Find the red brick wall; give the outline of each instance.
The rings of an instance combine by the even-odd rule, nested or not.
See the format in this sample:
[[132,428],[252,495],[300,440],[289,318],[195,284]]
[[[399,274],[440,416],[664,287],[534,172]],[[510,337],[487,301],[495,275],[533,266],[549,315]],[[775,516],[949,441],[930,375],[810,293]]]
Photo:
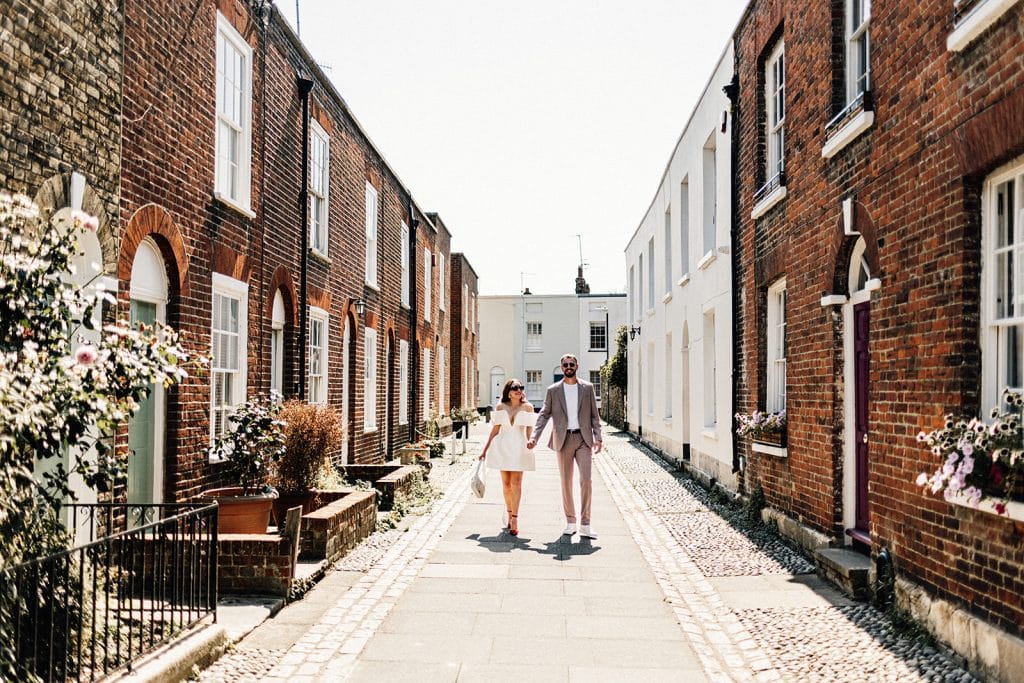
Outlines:
[[[452,253],[451,308],[450,316],[451,330],[452,358],[459,362],[452,362],[451,373],[450,390],[453,406],[461,404],[464,393],[464,387],[468,407],[477,407],[475,376],[463,377],[465,359],[471,360],[470,373],[476,366],[477,350],[475,326],[478,311],[474,310],[469,320],[473,324],[473,329],[467,329],[465,322],[467,309],[475,303],[478,290],[477,275],[463,253]],[[469,298],[464,298],[463,284],[468,287]]]
[[[918,472],[934,466],[930,454],[914,440],[919,429],[936,427],[944,413],[978,414],[981,364],[978,342],[980,255],[979,189],[984,175],[1024,151],[1024,128],[1008,124],[1018,119],[1024,84],[1024,8],[1018,5],[962,53],[947,53],[945,41],[952,28],[952,2],[873,2],[871,28],[873,89],[877,105],[875,125],[829,161],[821,157],[825,125],[837,111],[835,4],[768,0],[751,4],[735,35],[741,100],[733,123],[739,127],[737,249],[742,297],[736,325],[741,347],[736,409],[745,412],[764,407],[765,288],[780,275],[787,280],[789,449],[786,460],[748,453],[745,488],[763,485],[769,504],[815,528],[841,539],[843,471],[843,323],[819,304],[823,294],[844,293],[852,238],[842,236],[840,200],[856,196],[858,225],[865,237],[872,273],[883,285],[871,298],[870,452],[869,483],[873,548],[889,547],[899,572],[1019,635],[1024,618],[1024,547],[1009,520],[949,505],[922,492],[912,483]],[[786,40],[786,162],[788,197],[759,219],[750,220],[754,192],[764,178],[760,62],[779,30]],[[987,117],[1004,125],[979,125]]]

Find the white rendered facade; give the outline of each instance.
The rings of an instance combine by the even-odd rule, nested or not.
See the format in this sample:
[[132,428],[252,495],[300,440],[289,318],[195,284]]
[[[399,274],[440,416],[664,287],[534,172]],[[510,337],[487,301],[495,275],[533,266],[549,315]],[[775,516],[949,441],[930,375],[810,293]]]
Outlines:
[[[596,372],[604,363],[608,353],[614,353],[614,330],[626,322],[626,298],[623,293],[610,294],[564,295],[508,295],[479,297],[479,336],[478,369],[480,405],[495,406],[500,399],[501,388],[506,380],[516,377],[525,384],[527,398],[539,408],[546,387],[561,377],[560,360],[564,353],[574,353],[580,360],[578,376],[590,381],[592,371]],[[600,329],[605,325],[605,346],[591,347],[591,341],[600,342]]]
[[731,106],[721,87],[733,80],[733,49],[730,41],[677,144],[649,208],[625,249],[625,272],[630,283],[629,326],[641,329],[629,343],[629,377],[626,416],[630,430],[679,461],[688,456],[690,465],[735,490],[737,482],[733,469],[732,417],[733,323],[731,280],[731,115],[723,132],[723,115]]

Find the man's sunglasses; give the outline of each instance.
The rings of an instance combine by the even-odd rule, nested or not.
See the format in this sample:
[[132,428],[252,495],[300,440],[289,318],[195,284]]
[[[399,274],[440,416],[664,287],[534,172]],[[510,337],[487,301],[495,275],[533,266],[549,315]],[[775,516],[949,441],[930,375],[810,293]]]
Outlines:
[[510,391],[521,391],[525,388],[521,385],[512,385],[509,387]]
[[561,364],[562,369],[563,368],[573,368],[577,367],[577,364],[573,363],[565,363]]

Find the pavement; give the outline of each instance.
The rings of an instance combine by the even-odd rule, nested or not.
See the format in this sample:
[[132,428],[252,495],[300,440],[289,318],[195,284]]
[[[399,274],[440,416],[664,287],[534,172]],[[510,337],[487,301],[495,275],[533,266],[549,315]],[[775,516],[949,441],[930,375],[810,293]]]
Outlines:
[[470,470],[490,425],[475,426],[468,453],[449,465],[435,466],[430,477],[445,493],[427,514],[407,521],[407,529],[375,533],[304,597],[255,629],[200,678],[207,681],[522,681],[972,681],[972,676],[944,653],[920,639],[907,638],[873,607],[847,599],[815,575],[811,564],[768,529],[745,526],[740,511],[713,496],[622,434],[607,434],[605,452],[595,457],[593,524],[599,538],[564,537],[557,469],[552,452],[538,446],[537,471],[525,475],[518,538],[503,531],[500,478],[489,472],[487,494],[479,501],[469,493]]

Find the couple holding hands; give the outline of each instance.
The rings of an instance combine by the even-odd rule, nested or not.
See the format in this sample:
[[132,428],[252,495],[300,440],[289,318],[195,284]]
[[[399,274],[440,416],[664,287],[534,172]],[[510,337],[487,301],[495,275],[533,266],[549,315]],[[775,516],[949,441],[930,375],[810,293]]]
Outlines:
[[504,384],[500,403],[493,414],[494,425],[480,457],[489,468],[500,470],[506,507],[505,513],[509,534],[518,535],[518,514],[522,493],[523,472],[535,470],[534,448],[537,439],[550,419],[553,426],[548,446],[556,452],[561,482],[562,502],[567,525],[562,535],[572,535],[577,531],[574,497],[572,488],[574,465],[579,469],[581,503],[579,519],[581,537],[598,538],[591,526],[592,456],[602,450],[600,419],[593,384],[577,378],[578,360],[574,354],[565,354],[560,361],[563,379],[549,386],[540,412],[535,414],[534,407],[525,399],[523,382],[512,378]]

